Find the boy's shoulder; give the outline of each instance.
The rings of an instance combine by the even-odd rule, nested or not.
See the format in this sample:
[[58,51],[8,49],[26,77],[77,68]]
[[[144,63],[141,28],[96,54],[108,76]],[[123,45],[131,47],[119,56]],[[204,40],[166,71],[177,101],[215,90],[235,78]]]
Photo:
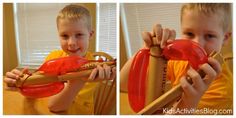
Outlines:
[[87,51],[85,57],[87,59],[94,59],[94,56],[92,52]]
[[48,56],[47,56],[45,60],[49,60],[57,58],[64,57],[67,55],[63,50],[54,50],[50,52]]
[[[67,53],[62,50],[55,50],[51,51],[48,55],[45,60],[48,61],[46,60],[56,59],[54,58],[59,58],[67,56]],[[94,59],[93,53],[88,51],[87,53],[86,51],[86,55],[85,58],[88,59]]]

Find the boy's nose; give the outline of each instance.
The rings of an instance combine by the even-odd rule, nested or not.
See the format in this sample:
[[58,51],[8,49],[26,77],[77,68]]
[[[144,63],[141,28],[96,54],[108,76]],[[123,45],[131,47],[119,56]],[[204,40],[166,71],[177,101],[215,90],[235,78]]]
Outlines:
[[73,36],[69,38],[68,45],[71,46],[75,46],[76,42],[76,40]]
[[202,37],[195,37],[192,41],[196,42],[197,43],[202,47],[203,47],[204,42],[204,38]]

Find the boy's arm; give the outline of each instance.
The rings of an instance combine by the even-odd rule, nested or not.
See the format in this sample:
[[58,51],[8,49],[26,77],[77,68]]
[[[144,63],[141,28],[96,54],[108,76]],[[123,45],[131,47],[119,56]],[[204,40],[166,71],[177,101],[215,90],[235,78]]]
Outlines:
[[[68,109],[75,98],[76,96],[83,87],[86,81],[82,81],[85,79],[76,79],[74,80],[68,80],[66,84],[65,82],[65,86],[63,90],[59,93],[49,98],[49,101],[48,106],[50,110],[51,111],[55,112],[64,111]],[[89,79],[94,80],[114,80],[116,77],[116,68],[114,67],[112,68],[104,64],[103,67],[102,67],[98,65],[97,68],[93,69],[89,77]]]
[[63,90],[59,93],[55,95],[50,97],[48,103],[48,107],[50,111],[54,112],[58,112],[67,110],[73,101],[75,97],[78,93],[83,87],[85,83],[83,80],[78,79],[76,80],[71,80],[66,83],[65,82],[65,86]]
[[120,90],[123,92],[127,92],[128,90],[128,79],[131,65],[133,61],[134,56],[132,56],[125,64],[122,68],[120,72]]

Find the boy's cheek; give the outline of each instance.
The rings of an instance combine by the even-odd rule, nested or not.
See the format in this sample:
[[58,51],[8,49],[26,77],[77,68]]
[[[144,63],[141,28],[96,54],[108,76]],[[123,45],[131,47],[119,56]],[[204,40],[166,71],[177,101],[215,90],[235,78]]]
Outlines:
[[220,52],[221,48],[221,46],[217,45],[211,46],[207,45],[209,46],[205,46],[205,48],[204,48],[208,55],[212,53],[213,51]]

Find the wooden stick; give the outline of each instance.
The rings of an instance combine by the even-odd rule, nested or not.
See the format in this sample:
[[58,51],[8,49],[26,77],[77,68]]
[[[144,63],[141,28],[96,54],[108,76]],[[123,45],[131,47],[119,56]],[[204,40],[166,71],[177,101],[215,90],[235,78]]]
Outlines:
[[[100,108],[101,108],[102,100],[104,96],[104,92],[107,86],[106,85],[108,83],[102,83],[105,84],[105,86],[101,85],[98,86],[100,87],[99,90],[101,91],[98,91],[99,93],[96,99],[96,102],[97,106],[95,112],[95,114],[99,114]],[[104,80],[103,82],[105,82]]]
[[140,115],[145,115],[154,113],[156,110],[160,109],[171,101],[172,101],[176,98],[179,97],[179,96],[182,92],[181,88],[182,89],[180,84],[177,85],[173,88],[158,98],[152,102],[139,112],[137,113]]
[[96,86],[96,90],[94,96],[95,96],[94,99],[95,97],[94,101],[95,105],[94,103],[94,114],[97,114],[98,113],[98,109],[100,102],[99,104],[101,93],[102,93],[101,90],[102,89],[101,82],[100,84]]
[[[181,95],[183,91],[181,85],[179,84],[177,85],[161,96],[148,105],[143,109],[139,112],[137,113],[141,115],[149,114],[153,114],[156,110],[160,109],[170,102],[172,101]],[[214,58],[222,65],[224,61],[222,56],[221,54],[216,52],[212,52],[209,56]],[[203,71],[199,71],[200,75],[203,76],[204,76],[205,72],[204,74]],[[192,83],[191,79],[187,79],[189,83]]]
[[148,78],[146,82],[146,92],[145,101],[145,105],[147,105],[154,101],[154,100],[160,96],[164,93],[164,84],[163,79],[164,81],[166,77],[165,76],[166,62],[167,62],[164,58],[160,56],[161,54],[161,48],[158,46],[152,46],[150,49],[149,67],[148,68]]
[[115,83],[116,79],[115,79],[111,81],[107,81],[107,85],[106,83],[107,89],[103,92],[105,92],[105,96],[104,96],[100,111],[99,110],[99,114],[102,114],[102,110],[103,111],[106,104],[106,103],[110,102],[108,101],[110,97],[110,95],[113,93],[111,93],[113,89],[113,87]]
[[101,115],[105,115],[106,113],[106,115],[111,114],[109,115],[114,114],[115,114],[116,110],[116,81],[113,81],[113,82],[112,86],[108,86],[112,89],[111,90],[107,100],[104,101],[105,103],[104,107],[102,108]]
[[[45,74],[41,72],[37,72],[32,74],[33,75],[23,74],[23,76],[19,79],[18,79],[15,86],[18,87],[20,87],[30,85],[37,85],[51,83],[53,82],[64,81],[75,79],[81,79],[85,81],[92,81],[96,82],[97,81],[102,81],[100,80],[88,80],[88,78],[92,71],[96,66],[93,66],[93,68],[89,67],[87,68],[90,68],[86,70],[84,69],[76,72],[72,72],[57,76],[58,75],[51,75]],[[112,67],[115,67],[115,63],[110,63],[108,64]]]

